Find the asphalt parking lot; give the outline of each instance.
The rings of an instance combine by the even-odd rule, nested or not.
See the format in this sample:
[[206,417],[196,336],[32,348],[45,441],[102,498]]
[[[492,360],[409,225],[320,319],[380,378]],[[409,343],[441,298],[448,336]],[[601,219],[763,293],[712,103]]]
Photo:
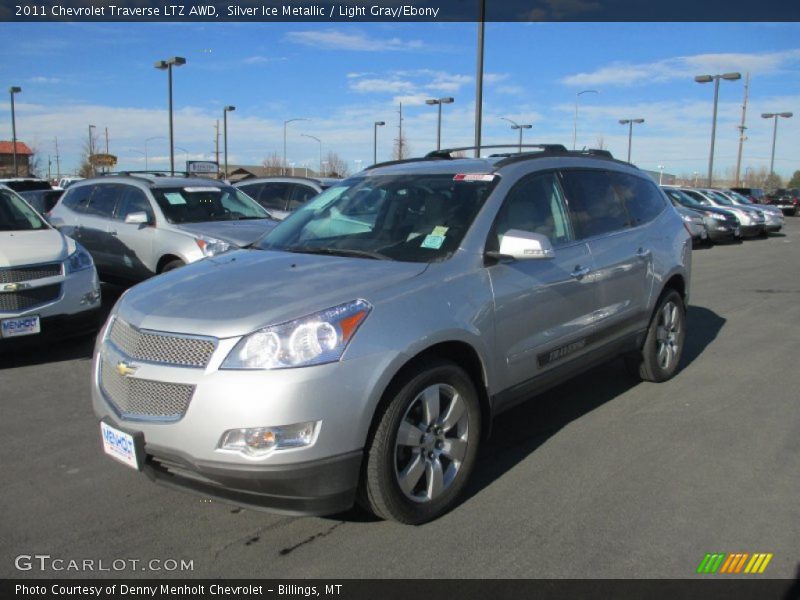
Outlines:
[[[292,518],[239,509],[155,485],[142,476],[113,462],[101,453],[99,429],[88,400],[91,340],[0,356],[0,442],[2,485],[0,496],[0,577],[136,577],[140,576],[322,578],[692,578],[706,552],[762,552],[775,554],[763,577],[795,578],[800,562],[800,402],[800,218],[787,218],[783,233],[768,238],[695,251],[688,334],[681,372],[672,381],[659,385],[632,382],[619,360],[600,367],[499,417],[492,440],[484,446],[466,500],[453,511],[431,524],[413,528],[374,520],[357,510],[327,518]],[[38,554],[70,560],[191,560],[194,570],[149,572],[131,568],[114,572],[16,570],[14,557]],[[108,288],[107,300],[119,292]]]

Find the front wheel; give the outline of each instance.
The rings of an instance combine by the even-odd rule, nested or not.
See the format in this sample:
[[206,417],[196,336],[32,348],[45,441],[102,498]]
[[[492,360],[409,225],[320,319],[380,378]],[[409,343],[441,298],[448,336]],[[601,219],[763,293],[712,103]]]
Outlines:
[[629,364],[644,381],[663,382],[673,377],[677,370],[683,350],[686,330],[686,320],[685,307],[681,296],[676,290],[670,290],[663,294],[652,316],[645,341],[640,354],[628,358]]
[[436,518],[451,508],[464,488],[475,462],[481,427],[480,406],[474,385],[463,369],[450,362],[438,360],[428,364],[425,368],[402,379],[387,392],[389,400],[378,420],[377,427],[369,443],[360,495],[361,503],[379,517],[409,524],[420,524]]

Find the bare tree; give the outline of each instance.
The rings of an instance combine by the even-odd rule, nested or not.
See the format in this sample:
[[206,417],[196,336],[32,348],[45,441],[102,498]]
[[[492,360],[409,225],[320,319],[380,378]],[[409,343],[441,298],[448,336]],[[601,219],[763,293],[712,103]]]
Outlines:
[[596,138],[595,147],[595,149],[605,149],[606,147],[604,139],[604,136],[601,135]]
[[283,161],[283,158],[274,152],[267,156],[262,162],[262,166],[269,168],[277,168],[281,169],[286,166]]
[[38,150],[35,146],[29,146],[32,153],[28,158],[28,171],[27,175],[41,178],[42,176],[41,170],[43,166],[42,160]]
[[410,149],[406,138],[404,134],[399,137],[394,139],[394,143],[392,153],[392,158],[395,160],[402,160],[410,156]]
[[338,154],[330,150],[326,155],[326,159],[322,162],[326,164],[325,175],[329,177],[335,177],[342,178],[349,175],[350,171],[345,160],[341,158]]

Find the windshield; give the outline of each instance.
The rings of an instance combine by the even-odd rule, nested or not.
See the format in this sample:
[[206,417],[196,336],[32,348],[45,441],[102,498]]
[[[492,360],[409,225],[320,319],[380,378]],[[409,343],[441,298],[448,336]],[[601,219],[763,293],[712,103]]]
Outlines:
[[431,262],[446,259],[456,250],[478,211],[493,188],[495,176],[483,175],[468,179],[461,176],[416,174],[351,178],[325,191],[293,214],[256,244],[258,248],[293,252],[331,254],[413,262]]
[[722,194],[713,190],[706,190],[705,193],[711,197],[715,201],[725,206],[734,206],[734,202],[730,199]]
[[38,230],[47,229],[48,227],[35,211],[24,201],[14,193],[9,191],[0,189],[0,231],[17,231]]
[[707,198],[703,197],[700,193],[693,190],[681,190],[682,193],[689,197],[693,199],[699,204],[705,206],[712,206],[712,204]]
[[727,192],[728,195],[733,197],[738,203],[750,205],[755,204],[750,199],[743,195],[737,192],[731,190],[731,191]]
[[188,223],[250,219],[264,219],[269,218],[268,212],[244,193],[232,187],[200,186],[189,186],[181,188],[156,188],[152,190],[154,197],[168,221],[172,223]]

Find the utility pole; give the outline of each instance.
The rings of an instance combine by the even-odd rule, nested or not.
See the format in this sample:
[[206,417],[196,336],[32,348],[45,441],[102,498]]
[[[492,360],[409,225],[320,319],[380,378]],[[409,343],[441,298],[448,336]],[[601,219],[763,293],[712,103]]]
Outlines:
[[60,167],[60,159],[58,145],[58,140],[56,136],[55,139],[55,154],[57,170],[57,177],[60,181],[61,178]]
[[737,160],[735,172],[735,184],[737,187],[740,183],[740,171],[743,148],[743,144],[746,139],[745,132],[747,128],[745,124],[746,120],[746,113],[748,100],[749,80],[749,71],[746,75],[746,78],[744,86],[744,98],[742,108],[741,124],[738,128],[740,133]]
[[220,135],[219,128],[219,121],[217,118],[215,125],[215,159],[218,166],[219,166],[219,157],[220,153],[219,146],[219,139]]
[[402,112],[402,101],[399,104],[399,127],[398,150],[398,159],[401,160],[404,158],[403,147],[403,136],[402,123],[403,119]]
[[[109,154],[109,142],[108,127],[105,127],[105,146],[106,146],[105,150],[107,155]],[[108,172],[108,167],[104,166],[103,169],[104,172]]]

